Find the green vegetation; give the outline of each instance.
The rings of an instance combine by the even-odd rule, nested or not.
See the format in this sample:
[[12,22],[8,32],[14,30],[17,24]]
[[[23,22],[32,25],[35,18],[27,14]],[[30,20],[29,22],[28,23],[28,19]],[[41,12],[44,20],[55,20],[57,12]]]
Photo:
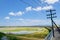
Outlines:
[[12,27],[10,28],[0,28],[0,32],[14,32],[25,31],[38,31],[45,30],[45,28],[41,27]]
[[8,37],[9,40],[35,40],[36,38],[36,40],[40,39],[44,39],[49,33],[51,31],[50,28],[45,28],[47,27],[43,28],[45,27],[14,27],[16,28],[10,27],[12,28],[0,28],[1,32],[15,32],[19,31],[17,32],[22,31],[36,31],[34,33],[28,34],[6,34],[0,33],[0,38],[4,35]]
[[0,40],[1,40],[2,37],[7,35],[1,32],[0,33]]
[[41,29],[38,30],[40,31],[36,30],[38,31],[34,30],[37,31],[31,34],[18,34],[17,36],[29,37],[34,38],[45,38],[49,32],[49,30],[45,28],[41,28]]

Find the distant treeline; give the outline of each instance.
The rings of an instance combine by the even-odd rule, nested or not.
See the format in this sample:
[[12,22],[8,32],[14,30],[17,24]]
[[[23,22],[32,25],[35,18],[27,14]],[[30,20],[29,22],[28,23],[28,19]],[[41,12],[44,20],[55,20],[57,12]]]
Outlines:
[[[9,27],[52,27],[50,26],[0,26],[0,28]],[[59,25],[59,27],[60,27],[60,26]]]

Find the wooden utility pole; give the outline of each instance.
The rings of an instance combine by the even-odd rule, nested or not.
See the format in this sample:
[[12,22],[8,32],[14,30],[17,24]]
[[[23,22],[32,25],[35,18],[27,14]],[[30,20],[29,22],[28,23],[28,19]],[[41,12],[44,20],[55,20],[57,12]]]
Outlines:
[[53,37],[55,37],[54,34],[54,24],[53,26],[54,22],[53,24],[53,18],[54,18],[58,17],[53,15],[57,14],[52,12],[57,10],[55,10],[49,9],[51,10],[47,10],[46,12],[50,12],[51,13],[46,15],[49,17],[46,17],[51,19],[52,29],[53,33]]

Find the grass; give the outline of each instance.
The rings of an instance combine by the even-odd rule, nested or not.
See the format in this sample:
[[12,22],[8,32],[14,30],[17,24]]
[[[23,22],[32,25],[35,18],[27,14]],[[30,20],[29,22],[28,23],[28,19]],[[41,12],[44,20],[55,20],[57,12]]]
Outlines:
[[14,27],[16,28],[10,27],[12,28],[0,28],[0,32],[12,32],[23,31],[42,31],[47,29],[40,27]]
[[50,30],[49,28],[39,27],[13,27],[9,28],[0,28],[0,31],[3,32],[15,32],[19,31],[17,32],[22,31],[37,31],[31,34],[6,34],[6,35],[9,39],[10,40],[41,40],[42,38],[42,40],[49,34]]

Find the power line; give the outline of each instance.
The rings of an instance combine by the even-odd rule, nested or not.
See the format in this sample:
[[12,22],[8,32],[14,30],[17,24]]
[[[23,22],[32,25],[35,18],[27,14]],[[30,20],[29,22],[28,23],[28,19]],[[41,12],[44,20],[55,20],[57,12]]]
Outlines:
[[36,3],[32,0],[30,0],[33,5],[33,2],[36,6],[38,4]]
[[19,0],[25,4],[28,4],[26,5],[30,6],[32,5],[22,0]]
[[[30,0],[31,3],[26,2],[24,0],[20,0],[20,2],[24,3],[24,4],[27,4],[28,6],[36,6],[36,5],[42,6],[40,4],[37,0]],[[33,3],[35,3],[35,5],[32,5]],[[32,4],[31,4],[32,3]]]
[[39,0],[38,1],[34,0],[34,1],[37,5],[41,6]]
[[41,4],[40,0],[36,1],[38,2],[41,7],[40,3]]

